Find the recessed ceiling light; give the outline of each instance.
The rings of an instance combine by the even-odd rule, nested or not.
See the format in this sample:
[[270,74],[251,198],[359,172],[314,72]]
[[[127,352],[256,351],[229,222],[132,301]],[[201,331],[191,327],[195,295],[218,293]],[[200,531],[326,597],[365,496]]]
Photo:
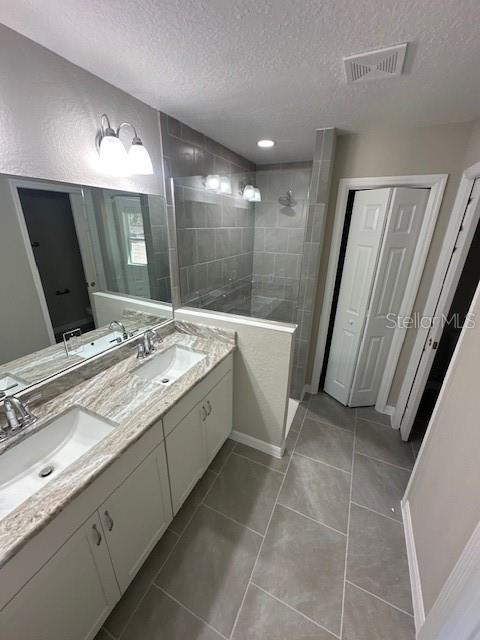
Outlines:
[[261,139],[257,141],[257,146],[263,148],[270,148],[274,146],[275,145],[275,141],[271,139]]

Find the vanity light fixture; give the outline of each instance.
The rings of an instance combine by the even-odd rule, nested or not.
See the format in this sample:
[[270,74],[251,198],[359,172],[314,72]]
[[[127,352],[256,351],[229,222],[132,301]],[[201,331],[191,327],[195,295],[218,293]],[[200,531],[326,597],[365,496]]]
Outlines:
[[257,141],[257,146],[261,148],[272,148],[276,143],[274,140],[270,139],[261,139]]
[[247,184],[243,189],[243,194],[242,192],[243,199],[250,202],[254,201],[255,197],[255,188],[253,185]]
[[216,174],[211,174],[206,176],[205,183],[204,182],[206,191],[211,191],[218,192],[220,188],[221,180],[221,179],[220,175]]
[[255,186],[254,190],[253,201],[256,202],[261,202],[261,192],[259,188]]
[[[99,154],[101,159],[104,164],[113,174],[118,176],[131,174],[142,175],[152,175],[154,172],[150,156],[147,150],[144,146],[134,126],[128,122],[122,122],[118,127],[116,131],[111,127],[109,119],[107,115],[103,114],[101,118],[101,137],[99,147]],[[128,153],[119,137],[120,130],[126,127],[130,127],[134,135]]]
[[231,195],[232,193],[231,179],[227,176],[220,176],[220,180],[219,191],[222,194],[227,195]]

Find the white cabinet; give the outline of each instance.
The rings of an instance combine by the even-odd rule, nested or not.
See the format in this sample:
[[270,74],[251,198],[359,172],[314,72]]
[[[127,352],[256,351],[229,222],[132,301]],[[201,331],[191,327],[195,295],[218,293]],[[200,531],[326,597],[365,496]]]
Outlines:
[[166,437],[166,445],[173,510],[175,515],[187,497],[229,435],[232,429],[232,403],[233,377],[231,369],[226,374],[171,430]]
[[203,432],[200,414],[200,406],[196,405],[177,425],[166,439],[166,444],[173,511],[175,515],[205,470],[206,459]]
[[99,511],[116,576],[122,593],[126,589],[167,527],[172,518],[168,485],[168,479],[165,453],[163,443],[125,480],[103,504]]
[[207,458],[207,465],[210,463],[229,435],[232,430],[232,409],[233,377],[230,371],[213,389],[207,396],[202,404],[205,408],[205,413],[202,411],[202,417],[206,414],[204,420],[205,430],[204,428]]
[[94,637],[100,626],[120,595],[98,514],[95,513],[59,550],[0,613],[0,635],[3,640],[75,640],[89,640]]

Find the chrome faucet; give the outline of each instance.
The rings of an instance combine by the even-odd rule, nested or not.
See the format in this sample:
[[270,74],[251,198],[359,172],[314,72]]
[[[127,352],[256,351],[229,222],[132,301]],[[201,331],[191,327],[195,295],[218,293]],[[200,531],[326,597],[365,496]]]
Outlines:
[[38,418],[33,414],[28,405],[20,399],[13,396],[7,396],[4,400],[4,411],[7,421],[7,429],[0,429],[0,439],[5,439],[10,432],[14,432],[35,423]]
[[146,356],[147,356],[154,352],[156,348],[155,344],[155,340],[157,337],[156,333],[152,330],[147,330],[144,334],[144,351]]
[[114,330],[116,328],[120,329],[121,333],[122,331],[122,336],[123,340],[127,340],[128,338],[129,337],[124,325],[119,321],[115,320],[114,319],[111,323],[110,321],[109,328],[110,330]]

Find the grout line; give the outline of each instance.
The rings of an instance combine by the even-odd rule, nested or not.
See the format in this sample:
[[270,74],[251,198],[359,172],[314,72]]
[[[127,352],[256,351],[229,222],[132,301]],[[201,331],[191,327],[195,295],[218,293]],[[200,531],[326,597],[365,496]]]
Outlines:
[[254,587],[258,589],[270,597],[291,610],[298,614],[305,619],[316,626],[332,635],[340,640],[340,636],[309,617],[305,614],[286,602],[271,593],[267,590],[263,588],[256,583],[252,581],[251,583]]
[[[332,465],[320,460],[311,457],[299,452],[295,451],[295,455],[301,457],[305,458],[313,462],[319,463],[336,470],[350,475],[352,471],[347,471],[338,467]],[[293,454],[292,452],[292,456],[293,458]]]
[[361,504],[355,501],[351,501],[352,505],[362,509],[367,510],[381,517],[383,517],[397,523],[398,524],[402,525],[403,524],[402,520],[397,519],[375,510],[371,508]]
[[116,638],[111,632],[110,633],[106,627],[102,626],[100,630],[99,629],[99,633],[101,629],[111,640],[116,640]]
[[380,601],[386,605],[391,607],[396,610],[412,618],[415,618],[412,614],[389,602],[385,600],[379,596],[361,587],[355,583],[349,580],[345,581],[352,586],[369,595]]
[[[373,423],[373,424],[388,428],[388,429],[392,429],[391,424],[386,424],[383,422],[381,422],[367,418],[364,418],[360,416],[358,416],[358,411],[356,408],[357,415],[357,419],[360,420],[367,422]],[[396,431],[398,429],[394,429],[392,430]],[[389,415],[387,414],[381,414],[384,415]]]
[[345,606],[346,583],[347,577],[347,569],[349,545],[351,509],[351,503],[353,488],[353,481],[354,467],[356,443],[357,420],[356,411],[355,414],[355,420],[353,436],[353,443],[352,456],[350,486],[348,513],[347,522],[347,534],[345,554],[344,576],[341,613],[340,630],[340,637],[343,637],[344,616]]
[[233,518],[214,508],[203,502],[201,506],[202,506],[213,512],[238,525],[263,538],[264,538],[264,534],[262,534],[256,530],[253,529]]
[[[285,475],[285,472],[280,471],[250,458],[246,455],[238,453],[235,451],[233,451],[232,454],[264,468],[270,471],[283,475]],[[245,445],[243,446],[247,446],[249,445]],[[267,455],[269,454],[264,454]]]
[[362,452],[356,452],[356,455],[359,455],[367,458],[387,465],[393,467],[407,471],[411,473],[413,468],[410,468],[404,467],[400,465],[386,461],[368,454],[366,454]]
[[178,600],[167,591],[165,589],[154,583],[153,586],[174,602],[180,607],[198,620],[203,623],[209,628],[226,640],[228,640],[227,636],[226,636],[221,632],[209,623]]
[[293,444],[292,453],[287,465],[285,474],[280,484],[269,518],[263,539],[260,546],[247,583],[234,623],[230,636],[232,638],[236,628],[246,597],[249,587],[252,583],[253,575],[266,539],[272,518],[284,483],[286,479],[287,473],[291,463],[295,449],[305,418],[306,413],[305,412],[294,446]]
[[295,513],[298,515],[303,517],[330,530],[343,536],[348,534],[328,525],[323,522],[313,518],[289,506],[277,501],[276,505],[286,509]]
[[[346,431],[353,434],[353,430],[350,428],[343,427],[339,425],[329,422],[325,419],[322,419],[314,414],[307,417],[314,422],[319,422],[324,425],[331,427],[334,427],[343,431]],[[312,414],[311,410],[310,411]],[[354,420],[355,422],[355,417]]]
[[155,575],[149,583],[148,587],[143,595],[139,600],[137,604],[132,611],[127,621],[118,637],[119,640],[124,636],[125,632],[134,616],[137,612],[144,600],[149,591],[154,584],[156,579],[159,575],[172,555],[178,545],[179,544],[183,534],[180,535],[174,534],[177,535],[177,539],[165,558],[159,569]]

